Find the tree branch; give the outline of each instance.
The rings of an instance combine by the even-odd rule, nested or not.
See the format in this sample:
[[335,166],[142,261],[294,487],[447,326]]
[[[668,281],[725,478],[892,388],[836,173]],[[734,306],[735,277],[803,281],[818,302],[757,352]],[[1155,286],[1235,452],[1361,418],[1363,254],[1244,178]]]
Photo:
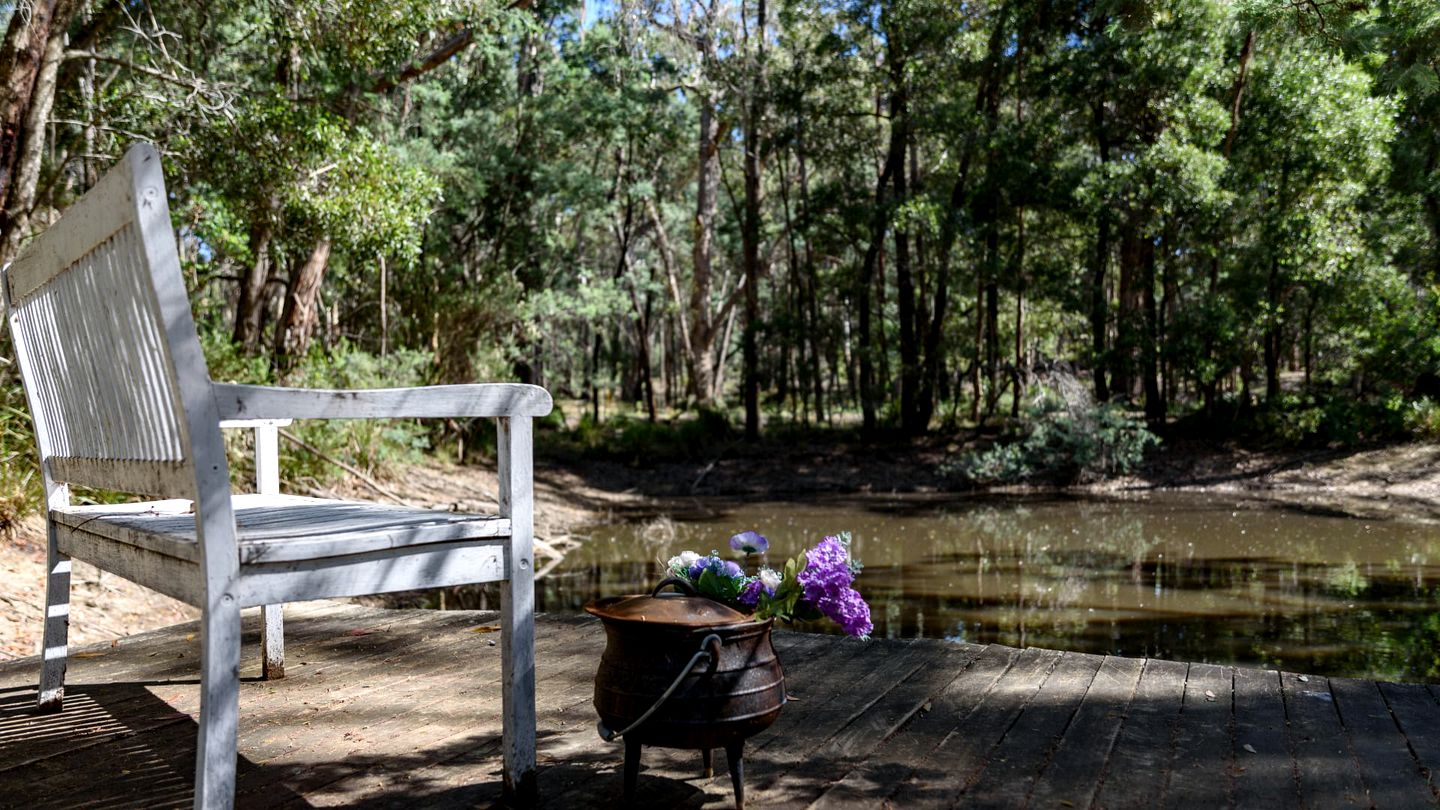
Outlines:
[[[376,77],[370,89],[372,93],[382,94],[411,81],[435,69],[474,42],[475,28],[468,25],[443,41],[428,55],[417,62],[412,62],[395,75]],[[535,0],[515,0],[507,6],[506,10],[528,9]]]
[[115,65],[169,83],[199,92],[212,92],[218,90],[217,86],[201,80],[188,78],[115,57],[89,50],[66,50],[63,56],[63,60],[93,60]]

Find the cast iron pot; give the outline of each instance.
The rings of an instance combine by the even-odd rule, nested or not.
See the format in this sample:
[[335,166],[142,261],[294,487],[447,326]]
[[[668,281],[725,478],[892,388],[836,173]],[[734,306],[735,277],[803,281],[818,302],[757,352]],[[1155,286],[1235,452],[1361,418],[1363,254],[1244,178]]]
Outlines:
[[[600,734],[609,741],[622,736],[626,739],[626,795],[633,794],[642,744],[702,750],[706,776],[711,775],[711,748],[726,748],[738,808],[743,806],[743,741],[774,723],[786,700],[783,672],[770,640],[773,620],[758,621],[719,602],[696,595],[688,582],[673,577],[661,582],[651,594],[613,597],[591,602],[585,609],[602,620],[608,640],[597,672],[594,703],[600,717]],[[661,594],[668,585],[681,589],[686,594]]]

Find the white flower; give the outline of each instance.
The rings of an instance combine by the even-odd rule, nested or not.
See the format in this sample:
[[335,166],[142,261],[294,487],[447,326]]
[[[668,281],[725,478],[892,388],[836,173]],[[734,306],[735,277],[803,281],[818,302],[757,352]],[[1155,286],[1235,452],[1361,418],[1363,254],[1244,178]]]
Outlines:
[[668,563],[669,567],[674,570],[687,570],[701,557],[698,553],[691,551],[685,551],[680,554],[670,559]]
[[782,579],[781,574],[767,567],[763,568],[759,571],[759,577],[762,584],[766,589],[773,592],[780,586]]

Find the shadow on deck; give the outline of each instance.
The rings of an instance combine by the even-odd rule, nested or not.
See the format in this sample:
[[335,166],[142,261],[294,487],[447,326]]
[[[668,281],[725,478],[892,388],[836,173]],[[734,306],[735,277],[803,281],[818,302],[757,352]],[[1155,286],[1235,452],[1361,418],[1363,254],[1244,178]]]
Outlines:
[[[1437,804],[1432,774],[1440,764],[1440,703],[1430,687],[1168,662],[928,641],[873,641],[777,632],[776,640],[793,698],[775,725],[747,743],[747,800],[755,807],[1257,807],[1417,807]],[[315,602],[289,608],[286,680],[258,681],[258,643],[250,616],[241,700],[237,807],[477,807],[500,798],[499,634],[495,613],[384,610]],[[198,701],[196,627],[191,623],[72,652],[65,712],[41,716],[33,710],[36,659],[0,664],[0,807],[189,807]],[[601,742],[590,702],[594,673],[604,641],[598,622],[587,617],[549,616],[537,628],[538,775],[542,806],[571,808],[620,806],[622,745]],[[717,751],[716,778],[701,778],[698,752],[646,749],[636,805],[650,807],[726,807],[732,804],[723,752]]]

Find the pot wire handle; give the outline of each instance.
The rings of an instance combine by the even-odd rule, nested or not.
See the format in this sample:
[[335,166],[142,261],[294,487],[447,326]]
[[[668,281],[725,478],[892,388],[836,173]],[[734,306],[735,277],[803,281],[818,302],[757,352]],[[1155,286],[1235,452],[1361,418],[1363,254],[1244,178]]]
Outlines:
[[[642,715],[623,730],[613,731],[606,726],[603,719],[597,722],[597,731],[604,741],[611,742],[634,730],[641,725],[664,704],[701,661],[718,662],[720,649],[724,642],[718,634],[710,633],[701,641],[701,649],[694,654],[689,662],[656,702]],[[710,652],[713,647],[714,653]]]
[[651,597],[659,597],[662,590],[668,586],[674,585],[677,590],[688,596],[699,596],[698,592],[692,584],[688,581],[679,577],[672,576],[667,577],[660,581],[652,591]]

